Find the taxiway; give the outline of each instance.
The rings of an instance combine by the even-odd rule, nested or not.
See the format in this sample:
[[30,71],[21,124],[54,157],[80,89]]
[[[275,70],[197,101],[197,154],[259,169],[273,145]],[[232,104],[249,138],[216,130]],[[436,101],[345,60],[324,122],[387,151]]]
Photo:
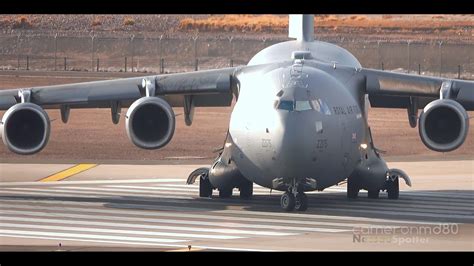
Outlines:
[[344,185],[333,187],[320,192],[309,193],[310,209],[303,213],[296,212],[288,213],[282,212],[278,203],[281,192],[274,191],[254,185],[254,196],[252,200],[240,200],[237,191],[232,199],[198,198],[198,183],[190,186],[184,184],[188,173],[201,165],[128,165],[92,164],[84,166],[71,164],[0,164],[0,250],[77,250],[155,250],[188,251],[211,250],[284,251],[343,250],[474,250],[474,160],[459,160],[455,161],[389,162],[389,166],[402,168],[412,175],[413,188],[401,184],[400,200],[389,200],[383,192],[380,199],[368,199],[365,192],[361,192],[358,199],[350,200],[346,198]]

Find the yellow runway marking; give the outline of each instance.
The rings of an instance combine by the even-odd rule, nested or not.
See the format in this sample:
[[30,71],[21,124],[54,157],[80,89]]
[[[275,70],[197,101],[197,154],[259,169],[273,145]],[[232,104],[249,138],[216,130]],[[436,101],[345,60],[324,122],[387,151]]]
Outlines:
[[77,165],[47,177],[40,180],[38,181],[43,182],[59,181],[69,177],[85,171],[97,166],[97,164],[79,164]]

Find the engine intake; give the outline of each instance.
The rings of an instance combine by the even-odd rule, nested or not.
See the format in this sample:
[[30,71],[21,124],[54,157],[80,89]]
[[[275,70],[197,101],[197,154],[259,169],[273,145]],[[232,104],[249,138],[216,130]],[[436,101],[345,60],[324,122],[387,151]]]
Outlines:
[[419,133],[422,141],[427,147],[435,151],[442,152],[446,152],[454,150],[461,146],[467,137],[469,126],[469,118],[464,108],[456,101],[448,99],[439,99],[427,104],[419,118]]
[[158,149],[164,146],[172,139],[175,128],[175,117],[172,107],[164,100],[157,97],[142,97],[134,102],[127,111],[126,118],[126,129],[129,139],[137,146],[144,149]]
[[43,149],[49,141],[50,129],[50,122],[48,114],[38,105],[31,103],[20,103],[11,107],[5,112],[0,125],[0,134],[5,145],[14,153],[25,155],[37,153]]

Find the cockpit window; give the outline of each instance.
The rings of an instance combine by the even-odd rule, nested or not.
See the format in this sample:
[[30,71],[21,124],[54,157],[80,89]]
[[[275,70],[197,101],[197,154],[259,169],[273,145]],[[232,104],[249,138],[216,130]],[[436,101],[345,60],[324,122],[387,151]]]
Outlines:
[[309,101],[305,100],[307,101],[295,101],[295,111],[302,111],[311,110],[312,108]]
[[281,101],[280,101],[278,105],[278,109],[290,111],[293,111],[294,107],[293,105],[294,105],[293,101],[283,100]]
[[317,99],[313,99],[315,100],[312,100],[309,102],[311,106],[313,109],[314,110],[320,112],[321,112],[321,107],[318,100]]
[[278,110],[295,111],[302,111],[313,110],[322,113],[326,115],[331,115],[330,109],[326,103],[320,99],[314,99],[312,100],[307,100],[297,101],[285,100],[275,101],[275,108],[280,109]]
[[321,99],[316,99],[311,101],[315,106],[319,106],[319,110],[318,108],[313,108],[316,110],[326,115],[331,115],[331,113],[330,109],[326,103]]

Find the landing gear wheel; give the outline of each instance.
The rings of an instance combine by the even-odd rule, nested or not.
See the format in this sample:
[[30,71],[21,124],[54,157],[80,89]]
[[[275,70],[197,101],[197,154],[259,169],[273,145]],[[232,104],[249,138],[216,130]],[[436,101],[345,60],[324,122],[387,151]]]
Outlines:
[[211,184],[208,178],[206,178],[204,179],[201,175],[199,185],[199,196],[202,197],[211,197],[212,195],[212,191],[213,189]]
[[358,194],[360,189],[357,181],[350,177],[348,178],[347,187],[347,198],[349,198],[354,199],[358,197]]
[[298,211],[306,211],[308,207],[308,202],[306,194],[303,192],[298,192],[295,199],[295,209]]
[[399,197],[399,180],[398,176],[393,179],[388,180],[387,182],[387,186],[386,188],[389,200],[390,199],[398,199]]
[[368,190],[368,198],[375,199],[379,198],[379,194],[380,190],[376,189],[377,190]]
[[230,198],[232,195],[233,190],[232,188],[230,189],[219,189],[219,197],[222,198]]
[[288,192],[285,192],[281,197],[280,204],[281,202],[281,207],[286,211],[290,211],[294,210],[295,206],[295,198],[293,194]]
[[243,199],[249,199],[252,197],[253,193],[253,182],[249,181],[245,181],[245,183],[241,185],[239,189],[240,191],[240,198]]

